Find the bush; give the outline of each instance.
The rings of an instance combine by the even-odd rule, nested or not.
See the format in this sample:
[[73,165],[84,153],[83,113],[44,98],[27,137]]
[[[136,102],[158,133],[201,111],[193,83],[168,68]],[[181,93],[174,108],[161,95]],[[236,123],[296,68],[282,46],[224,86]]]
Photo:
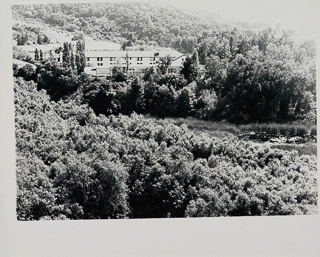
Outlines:
[[[298,155],[296,151],[284,151],[242,141],[234,137],[218,138],[199,131],[191,131],[184,125],[178,126],[167,120],[156,120],[133,114],[129,117],[123,115],[97,116],[85,106],[80,107],[76,101],[65,103],[61,101],[52,104],[43,91],[38,92],[34,83],[25,81],[20,78],[15,80],[16,129],[17,171],[17,218],[23,220],[46,219],[78,219],[176,217],[260,215],[287,215],[316,213],[317,200],[317,169],[315,156]],[[83,122],[82,113],[88,113],[87,117]]]

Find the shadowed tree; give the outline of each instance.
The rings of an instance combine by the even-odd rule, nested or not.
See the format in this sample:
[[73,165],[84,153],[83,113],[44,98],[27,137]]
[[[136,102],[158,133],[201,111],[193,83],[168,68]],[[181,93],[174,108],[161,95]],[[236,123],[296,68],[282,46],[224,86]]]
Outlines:
[[161,57],[159,60],[158,67],[161,73],[162,74],[164,75],[168,73],[168,69],[172,62],[172,60],[170,56],[165,56],[167,57]]
[[43,53],[41,49],[40,52],[40,56],[39,60],[42,61],[43,61]]
[[36,47],[35,54],[35,61],[38,61],[39,59],[39,53],[37,48]]
[[76,58],[75,56],[76,66],[78,71],[78,75],[79,74],[83,72],[86,65],[85,52],[85,42],[83,36],[81,37],[83,38],[79,38],[76,45]]
[[198,75],[199,61],[198,53],[197,50],[194,50],[190,58],[189,55],[184,62],[181,70],[181,74],[183,74],[185,78],[188,82],[189,83],[196,80]]
[[70,50],[68,42],[64,42],[63,46],[62,55],[62,59],[63,63],[67,64],[68,66],[70,63]]

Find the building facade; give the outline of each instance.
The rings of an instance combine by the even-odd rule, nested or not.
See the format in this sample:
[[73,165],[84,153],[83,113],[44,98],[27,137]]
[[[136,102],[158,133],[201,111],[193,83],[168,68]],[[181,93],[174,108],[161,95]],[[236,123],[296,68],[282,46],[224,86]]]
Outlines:
[[86,73],[98,76],[112,76],[112,71],[115,66],[120,68],[127,69],[129,74],[141,76],[146,72],[148,68],[153,67],[158,65],[161,58],[167,57],[171,59],[171,63],[168,69],[168,73],[175,73],[179,72],[182,66],[186,56],[176,51],[163,51],[156,50],[152,51],[95,51],[97,52],[90,51],[86,51],[86,66],[85,71]]
[[[165,50],[167,51],[159,50],[137,51],[120,51],[120,45],[108,42],[100,41],[96,42],[90,42],[86,43],[86,48],[85,52],[86,60],[86,67],[84,72],[96,76],[112,76],[112,71],[114,67],[122,68],[123,70],[127,70],[129,74],[140,76],[143,76],[147,70],[151,67],[157,66],[159,64],[160,58],[170,58],[171,63],[167,71],[169,73],[178,73],[180,70],[187,56],[175,50]],[[38,53],[41,51],[44,60],[51,58],[57,62],[62,63],[62,54],[63,44],[58,44],[36,45],[35,44],[31,45],[18,46],[23,50],[33,59],[35,59],[35,53],[37,49]],[[70,41],[74,51],[76,48],[76,41]]]

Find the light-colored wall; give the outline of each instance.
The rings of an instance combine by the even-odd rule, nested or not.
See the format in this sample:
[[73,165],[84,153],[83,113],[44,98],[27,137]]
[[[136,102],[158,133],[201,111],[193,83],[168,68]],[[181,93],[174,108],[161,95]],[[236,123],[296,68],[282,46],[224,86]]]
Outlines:
[[[122,57],[115,57],[117,58],[111,57],[114,59],[111,61],[110,57],[102,57],[102,61],[98,61],[98,57],[91,57],[86,55],[86,60],[88,68],[89,67],[109,67],[118,66],[125,67],[126,65],[126,58]],[[129,66],[138,66],[145,67],[145,66],[149,67],[154,66],[158,63],[160,58],[158,57],[138,57],[129,57]],[[172,62],[171,66],[177,67],[182,66],[184,59],[185,61],[185,56],[183,56]],[[97,64],[103,64],[101,65],[97,66],[99,65]],[[89,62],[88,60],[89,57]]]

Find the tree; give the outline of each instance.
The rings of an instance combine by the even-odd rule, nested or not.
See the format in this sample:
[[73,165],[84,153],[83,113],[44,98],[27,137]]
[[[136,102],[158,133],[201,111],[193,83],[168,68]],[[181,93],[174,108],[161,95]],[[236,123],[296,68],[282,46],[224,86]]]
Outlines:
[[124,42],[121,47],[121,48],[123,51],[126,50],[127,47],[129,47],[133,46],[133,44],[131,40],[127,40],[129,41]]
[[81,39],[78,39],[76,46],[76,55],[75,60],[77,69],[79,74],[83,72],[86,65],[85,52],[85,43],[84,39],[80,38]]
[[170,56],[165,56],[167,57],[160,57],[158,65],[158,68],[163,75],[168,73],[168,69],[172,62],[172,60]]
[[43,65],[37,67],[37,72],[38,78],[37,82],[39,89],[45,89],[50,96],[52,100],[57,101],[76,91],[76,90],[80,85],[79,76],[72,70],[70,66],[62,65],[51,60],[47,60]]
[[199,59],[197,50],[196,51],[195,49],[190,58],[189,55],[185,60],[183,64],[183,66],[180,72],[184,75],[185,79],[187,79],[188,83],[192,83],[191,82],[196,80],[198,75],[199,63]]
[[50,42],[50,40],[48,36],[44,35],[42,39],[42,43],[45,44],[49,44]]
[[68,42],[64,42],[63,47],[62,54],[63,52],[62,57],[63,64],[64,63],[68,65],[68,66],[70,65],[70,61],[71,57],[70,50]]
[[127,51],[126,54],[126,58],[125,56],[126,66],[126,72],[128,72],[129,68],[129,55]]
[[39,59],[39,53],[37,48],[36,47],[35,54],[35,61],[38,61]]
[[115,82],[125,82],[127,79],[127,74],[124,72],[122,67],[118,67],[116,66],[112,68],[112,77]]
[[152,82],[158,74],[157,73],[157,69],[153,66],[149,68],[148,67],[143,77],[144,82],[145,81],[149,81]]
[[13,70],[13,76],[16,77],[18,76],[18,65],[17,64],[13,64],[12,66]]
[[74,51],[73,47],[71,43],[69,43],[70,58],[70,65],[73,70],[75,67],[75,60]]
[[37,34],[37,44],[41,45],[42,43],[41,37],[40,34]]
[[28,42],[29,36],[28,38],[28,34],[24,33],[20,33],[22,34],[17,34],[16,38],[17,44],[18,45],[24,45]]
[[40,50],[40,59],[38,60],[43,61],[43,53],[41,49]]

